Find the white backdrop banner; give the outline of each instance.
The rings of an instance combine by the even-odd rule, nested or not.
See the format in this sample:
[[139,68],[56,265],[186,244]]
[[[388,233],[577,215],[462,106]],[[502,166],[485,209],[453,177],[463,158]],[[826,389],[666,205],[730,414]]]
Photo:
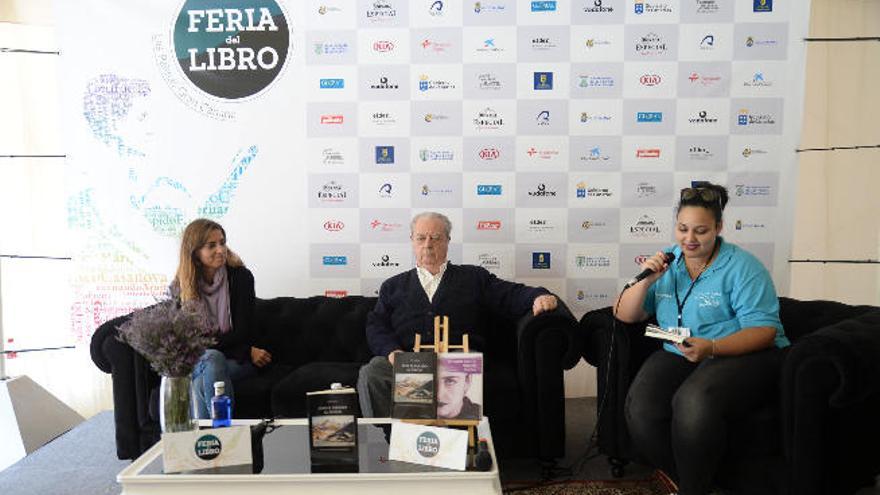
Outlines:
[[795,150],[800,130],[808,4],[781,0],[579,1],[308,0],[93,0],[57,3],[62,52],[63,116],[69,166],[69,225],[77,240],[72,332],[82,340],[108,318],[148,304],[165,291],[176,266],[180,232],[195,217],[214,218],[226,227],[229,243],[255,273],[258,296],[375,294],[382,279],[413,266],[408,241],[409,218],[428,208],[446,213],[454,223],[451,261],[481,265],[503,277],[546,287],[563,297],[576,314],[607,305],[644,257],[672,244],[673,210],[678,190],[700,179],[724,183],[731,193],[723,235],[755,253],[773,273],[780,293],[786,292],[795,186]]

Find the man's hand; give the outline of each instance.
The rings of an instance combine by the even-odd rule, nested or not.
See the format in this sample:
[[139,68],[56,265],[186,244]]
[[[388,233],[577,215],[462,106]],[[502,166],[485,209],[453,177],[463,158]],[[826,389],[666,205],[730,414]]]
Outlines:
[[534,300],[533,307],[533,314],[538,315],[543,312],[547,311],[551,311],[556,309],[558,303],[557,299],[554,295],[546,294],[538,297]]
[[251,347],[250,353],[252,362],[256,367],[261,368],[271,363],[272,359],[271,353],[263,349],[255,347]]
[[393,367],[395,355],[397,353],[403,352],[404,351],[397,349],[399,350],[395,350],[388,354],[387,358],[392,365]]

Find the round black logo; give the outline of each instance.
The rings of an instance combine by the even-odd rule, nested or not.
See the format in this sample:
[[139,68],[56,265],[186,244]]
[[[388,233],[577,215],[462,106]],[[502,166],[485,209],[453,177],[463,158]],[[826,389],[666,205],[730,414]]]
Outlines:
[[211,460],[219,456],[222,450],[222,444],[218,437],[210,434],[206,434],[198,438],[195,444],[194,448],[196,456],[201,459],[206,461]]
[[436,456],[439,452],[440,446],[440,441],[436,434],[429,432],[425,432],[417,437],[416,446],[418,453],[424,457],[428,457],[428,458]]
[[290,34],[286,16],[275,0],[185,0],[174,25],[173,40],[175,54],[184,73],[191,82],[203,91],[216,97],[227,99],[242,99],[258,93],[270,85],[280,73],[287,61],[290,44]]

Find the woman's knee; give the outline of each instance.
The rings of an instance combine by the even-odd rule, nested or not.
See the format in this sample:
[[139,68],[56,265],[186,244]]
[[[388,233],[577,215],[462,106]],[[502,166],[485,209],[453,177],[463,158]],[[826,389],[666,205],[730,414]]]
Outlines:
[[710,395],[703,389],[699,387],[682,387],[678,391],[672,399],[673,422],[673,428],[681,434],[699,438],[707,432],[718,431],[719,423],[723,418],[721,413],[715,405]]
[[221,351],[214,349],[207,349],[205,351],[200,359],[201,361],[208,362],[214,364],[222,362],[225,363],[225,355]]
[[216,373],[219,370],[225,370],[226,366],[226,360],[225,356],[222,352],[215,349],[207,349],[200,358],[194,370],[194,374],[199,375],[206,372],[212,372]]
[[655,400],[650,394],[645,394],[642,390],[638,389],[631,389],[627,395],[624,408],[624,416],[630,429],[634,431],[639,431],[656,428],[658,424],[667,422],[669,418],[668,405]]

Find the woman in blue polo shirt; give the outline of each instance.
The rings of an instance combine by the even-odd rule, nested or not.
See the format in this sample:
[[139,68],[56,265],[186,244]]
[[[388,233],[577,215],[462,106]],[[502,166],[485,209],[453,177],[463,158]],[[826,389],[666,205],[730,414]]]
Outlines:
[[615,312],[619,320],[629,323],[640,322],[655,316],[662,329],[678,328],[691,335],[681,344],[666,343],[643,363],[629,390],[625,412],[628,427],[636,449],[650,462],[678,479],[680,494],[708,494],[727,442],[726,418],[738,416],[771,399],[780,362],[780,348],[790,345],[780,322],[778,300],[770,275],[755,256],[721,238],[722,212],[728,200],[727,190],[717,184],[701,183],[681,191],[676,218],[674,260],[668,263],[664,252],[658,252],[641,266],[655,272],[620,295]]

